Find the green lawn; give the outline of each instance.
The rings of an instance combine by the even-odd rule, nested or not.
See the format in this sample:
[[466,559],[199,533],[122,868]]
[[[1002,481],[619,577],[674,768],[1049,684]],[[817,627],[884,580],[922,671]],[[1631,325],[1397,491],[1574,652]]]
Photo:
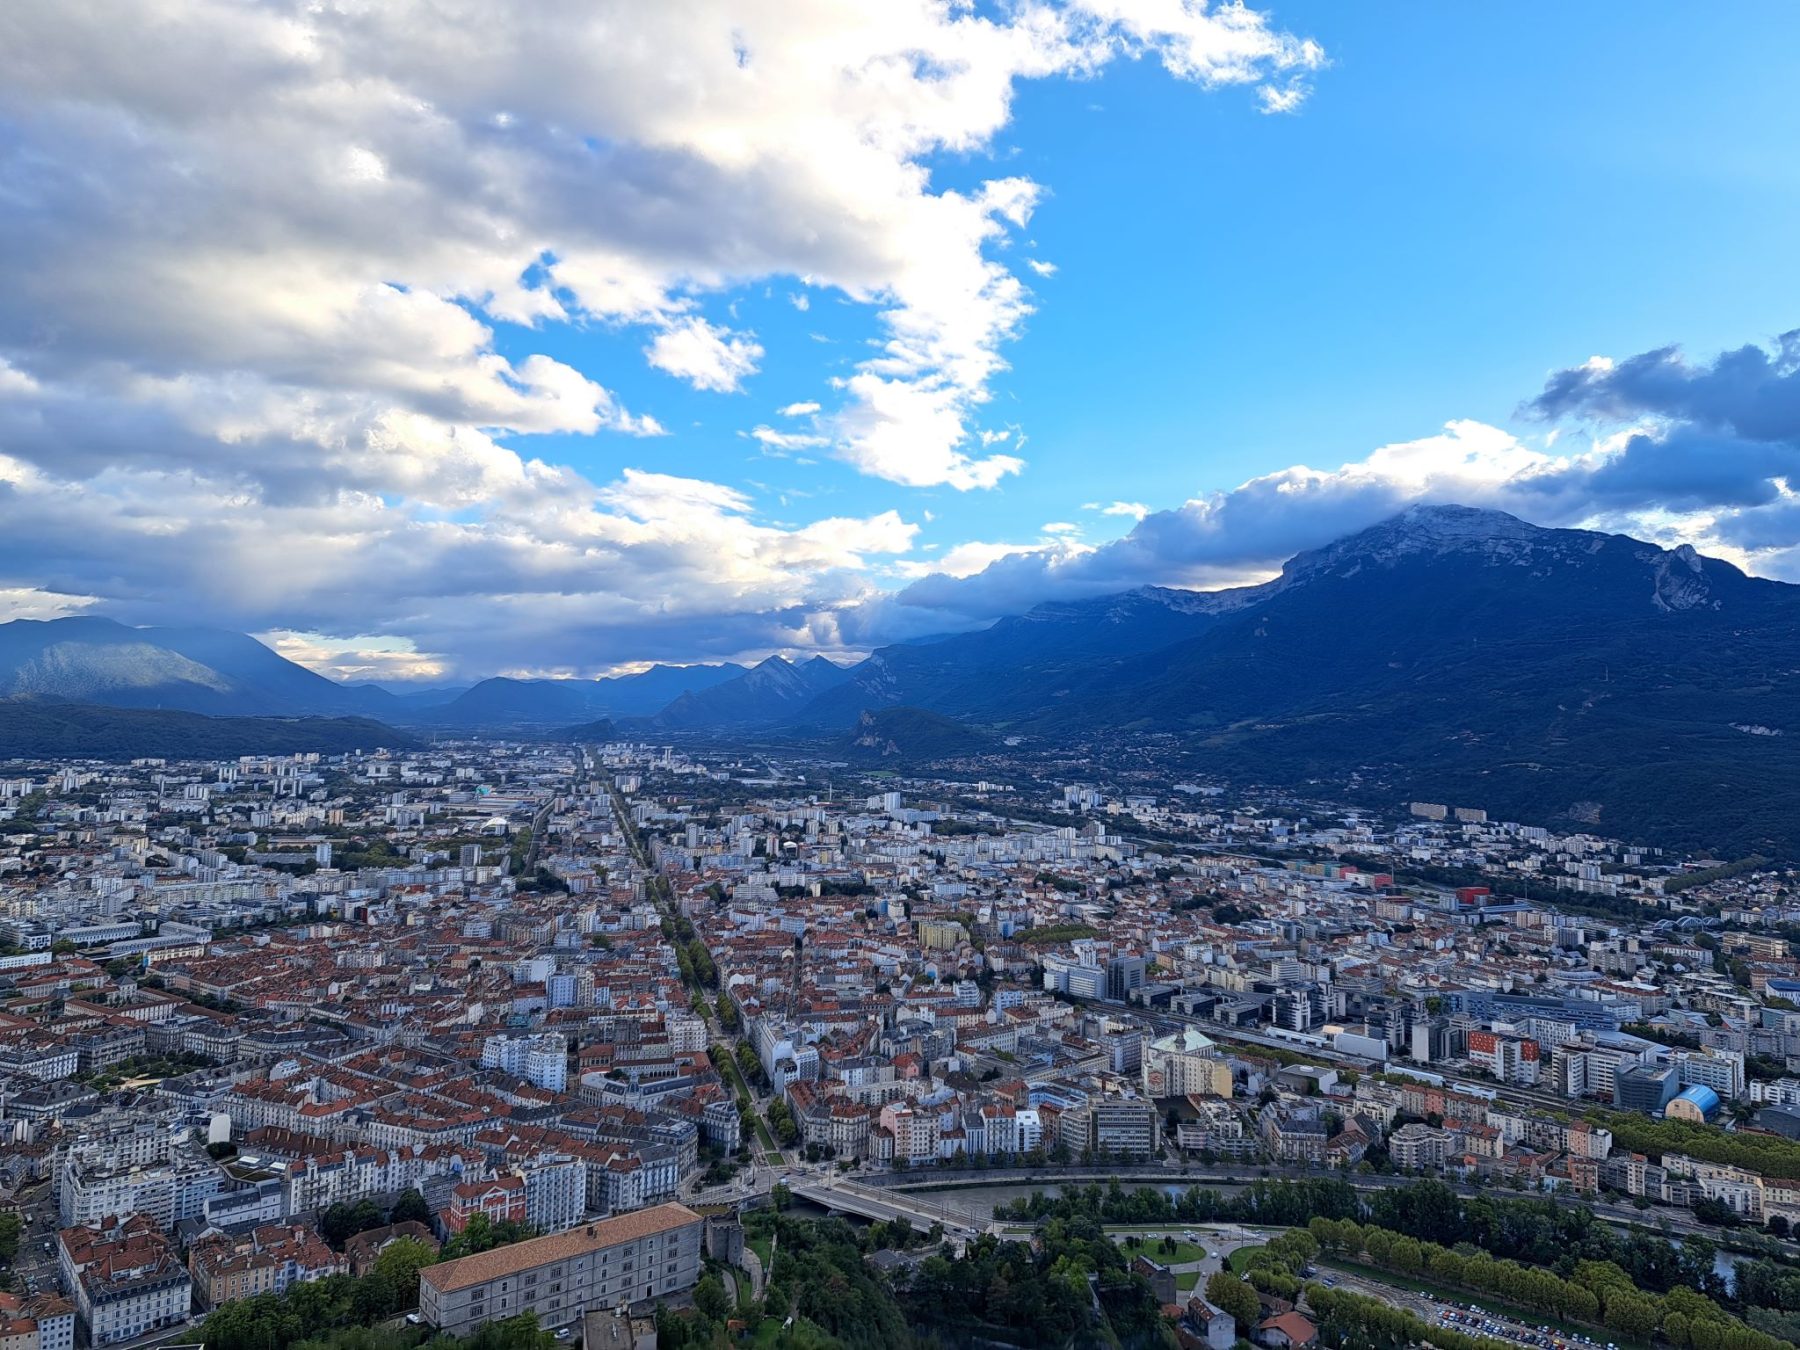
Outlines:
[[1141,1247],[1131,1248],[1120,1242],[1121,1249],[1129,1256],[1144,1255],[1162,1265],[1180,1265],[1204,1260],[1207,1248],[1178,1240],[1172,1253],[1166,1252],[1157,1238],[1147,1238]]
[[1179,1292],[1186,1294],[1194,1291],[1198,1285],[1202,1274],[1198,1271],[1180,1272],[1176,1276],[1176,1286]]
[[1244,1273],[1251,1253],[1259,1249],[1254,1246],[1238,1247],[1228,1255],[1226,1264],[1231,1271],[1241,1277]]

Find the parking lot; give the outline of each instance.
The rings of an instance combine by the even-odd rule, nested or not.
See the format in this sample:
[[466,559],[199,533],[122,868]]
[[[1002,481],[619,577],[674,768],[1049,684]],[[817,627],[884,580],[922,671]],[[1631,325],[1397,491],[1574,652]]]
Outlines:
[[1438,1304],[1435,1321],[1440,1325],[1471,1334],[1543,1350],[1619,1350],[1615,1344],[1503,1317],[1472,1305]]

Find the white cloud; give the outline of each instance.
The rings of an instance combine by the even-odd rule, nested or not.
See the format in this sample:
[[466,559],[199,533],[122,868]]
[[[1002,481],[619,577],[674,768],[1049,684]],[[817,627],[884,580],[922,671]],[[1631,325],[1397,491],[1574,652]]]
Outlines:
[[1224,4],[1211,7],[1182,0],[1077,0],[1076,7],[1157,51],[1169,72],[1210,85],[1260,84],[1272,75],[1286,75],[1289,81],[1303,84],[1307,73],[1319,70],[1325,63],[1324,51],[1316,43],[1271,30],[1264,15],[1239,5]]
[[1049,599],[1097,595],[1153,583],[1207,589],[1265,580],[1290,557],[1381,521],[1416,503],[1475,505],[1507,511],[1539,524],[1616,530],[1667,544],[1687,542],[1763,574],[1800,580],[1800,500],[1789,483],[1800,482],[1800,419],[1792,391],[1800,386],[1800,332],[1783,338],[1774,358],[1756,348],[1726,354],[1714,367],[1689,367],[1668,351],[1644,354],[1629,365],[1592,364],[1559,374],[1535,406],[1549,415],[1586,413],[1616,420],[1653,414],[1664,419],[1653,432],[1631,423],[1596,437],[1586,449],[1541,449],[1500,428],[1469,420],[1451,422],[1436,434],[1388,445],[1329,471],[1298,464],[1157,512],[1132,502],[1088,503],[1083,509],[1137,519],[1126,536],[1094,547],[987,544],[965,548],[950,567],[911,559],[900,566],[913,584],[839,619],[841,629],[874,635],[931,632],[976,625]]
[[378,494],[343,494],[329,502],[223,499],[185,473],[117,467],[77,484],[57,482],[0,456],[0,492],[9,547],[0,558],[0,592],[25,592],[32,610],[78,603],[62,597],[103,596],[94,607],[133,621],[192,623],[199,608],[211,623],[265,632],[264,615],[282,615],[281,630],[368,653],[375,638],[398,644],[461,676],[524,668],[595,674],[622,659],[688,660],[795,646],[814,616],[869,599],[876,567],[911,550],[918,528],[893,511],[783,526],[765,522],[750,496],[724,485],[634,469],[597,488],[569,471],[533,463],[516,486],[473,520],[387,503]]
[[878,340],[843,370],[830,399],[788,405],[820,446],[861,471],[912,487],[991,488],[1024,467],[1019,455],[994,453],[974,431],[1032,301],[1004,257],[1044,194],[1037,182],[1003,174],[950,191],[932,179],[938,155],[981,156],[1008,125],[1020,81],[1091,75],[1112,60],[1150,56],[1183,80],[1254,87],[1316,69],[1316,51],[1247,9],[1144,0],[1025,0],[987,12],[941,0],[536,0],[389,0],[381,5],[165,0],[118,6],[71,0],[9,9],[0,54],[0,182],[0,533],[8,542],[0,584],[22,593],[95,597],[108,611],[363,642],[406,635],[457,671],[478,667],[509,641],[572,665],[629,639],[665,655],[800,638],[868,594],[867,560],[911,536],[895,513],[777,528],[742,499],[662,497],[647,518],[625,507],[646,489],[612,467],[606,487],[522,448],[534,436],[662,434],[655,410],[625,406],[602,362],[535,339],[554,325],[623,332],[659,368],[704,390],[737,390],[764,361],[759,339],[705,319],[753,285],[779,295],[783,278],[870,315]]
[[1055,275],[1058,269],[1055,263],[1033,258],[1025,260],[1027,265],[1037,275],[1048,278]]
[[1030,544],[977,541],[966,541],[957,543],[929,561],[907,561],[894,564],[893,570],[897,576],[916,579],[935,577],[966,578],[980,575],[997,563],[1010,558],[1060,555],[1067,546],[1064,540],[1049,539]]
[[735,392],[741,389],[742,380],[755,373],[764,350],[753,338],[734,334],[697,317],[690,316],[676,321],[653,339],[646,353],[650,364],[701,389],[719,392]]
[[15,368],[3,358],[0,358],[0,397],[9,394],[22,395],[36,392],[39,387],[38,382],[29,375]]
[[254,636],[287,659],[346,683],[376,682],[419,683],[444,679],[449,672],[441,657],[418,651],[408,639],[365,635],[336,638],[317,633],[298,633],[287,630],[273,630]]
[[93,607],[98,601],[97,597],[63,595],[28,586],[24,587],[0,587],[0,623],[22,620],[49,620],[78,614]]
[[939,381],[911,381],[864,372],[841,382],[853,397],[849,405],[829,420],[841,439],[843,456],[869,474],[909,486],[947,485],[961,489],[994,487],[1003,477],[1023,471],[1024,461],[1015,456],[996,454],[974,459],[958,448],[966,438],[965,417],[968,410],[967,392]]
[[826,437],[817,434],[779,431],[766,425],[758,425],[748,434],[772,452],[785,453],[820,447],[829,444]]
[[1139,521],[1150,513],[1150,508],[1142,503],[1116,500],[1109,503],[1092,502],[1084,504],[1083,510],[1110,516],[1128,517]]
[[1264,84],[1257,91],[1261,111],[1267,114],[1284,114],[1296,112],[1304,102],[1310,91],[1306,85],[1297,81],[1293,81],[1281,86]]
[[819,403],[810,401],[802,401],[788,404],[777,409],[777,415],[789,417],[805,416],[818,413],[822,407]]
[[[585,317],[648,326],[653,363],[706,389],[735,390],[761,357],[754,340],[715,329],[693,313],[696,296],[771,277],[790,276],[878,311],[882,350],[840,387],[849,401],[832,425],[849,463],[906,484],[993,485],[1017,466],[975,463],[964,449],[966,419],[983,403],[1030,303],[1018,279],[985,250],[1030,219],[1041,189],[1025,177],[999,177],[964,191],[935,189],[924,163],[934,152],[981,153],[1008,123],[1018,81],[1091,73],[1120,56],[1154,55],[1173,75],[1211,86],[1304,78],[1323,58],[1249,9],[1158,0],[1027,0],[991,15],[939,0],[689,0],[651,7],[620,0],[539,0],[525,17],[503,0],[396,0],[376,7],[322,6],[287,0],[247,9],[228,0],[148,0],[124,9],[87,3],[27,7],[12,17],[0,58],[0,110],[21,132],[0,154],[10,193],[0,252],[17,284],[13,310],[0,316],[0,352],[37,380],[89,361],[185,370],[224,369],[363,391],[482,424],[476,408],[450,409],[450,396],[492,403],[507,375],[488,345],[485,321],[551,324]],[[915,462],[900,464],[895,440],[917,443]],[[30,340],[47,326],[59,333],[52,351]]]

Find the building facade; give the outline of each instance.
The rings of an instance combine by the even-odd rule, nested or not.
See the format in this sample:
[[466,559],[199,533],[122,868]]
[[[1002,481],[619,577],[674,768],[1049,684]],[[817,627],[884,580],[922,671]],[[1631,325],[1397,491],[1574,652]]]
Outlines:
[[429,1267],[421,1273],[420,1311],[427,1323],[460,1337],[488,1322],[533,1312],[544,1327],[557,1328],[579,1319],[585,1312],[643,1303],[685,1292],[699,1280],[704,1222],[700,1215],[680,1204],[670,1203]]

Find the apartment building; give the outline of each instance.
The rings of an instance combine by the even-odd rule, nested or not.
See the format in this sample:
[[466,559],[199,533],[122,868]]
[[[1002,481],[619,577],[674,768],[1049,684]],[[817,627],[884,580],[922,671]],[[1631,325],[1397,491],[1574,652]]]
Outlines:
[[487,1322],[533,1312],[545,1327],[559,1327],[575,1321],[586,1312],[665,1298],[691,1288],[699,1280],[704,1220],[681,1204],[670,1203],[429,1267],[421,1273],[420,1312],[428,1323],[450,1334],[462,1337]]
[[135,1215],[125,1220],[111,1219],[100,1225],[67,1227],[58,1234],[58,1256],[64,1282],[73,1294],[77,1316],[91,1346],[102,1346],[128,1340],[186,1321],[192,1308],[192,1281],[178,1256],[174,1243],[148,1215]]
[[1197,1104],[1197,1120],[1180,1122],[1177,1127],[1177,1144],[1183,1151],[1196,1152],[1208,1151],[1230,1157],[1252,1157],[1262,1151],[1260,1141],[1246,1130],[1242,1118],[1223,1100],[1206,1100]]
[[1214,1096],[1228,1098],[1232,1095],[1232,1077],[1229,1064],[1217,1051],[1214,1042],[1192,1028],[1186,1028],[1171,1035],[1154,1041],[1145,1048],[1142,1065],[1142,1085],[1147,1096],[1158,1097]]
[[148,1214],[165,1230],[184,1220],[203,1215],[207,1201],[225,1192],[228,1178],[213,1162],[181,1154],[161,1163],[110,1170],[96,1170],[86,1167],[78,1154],[66,1159],[59,1175],[59,1220],[66,1226],[90,1225],[113,1215]]
[[1539,1075],[1540,1047],[1536,1041],[1522,1036],[1488,1030],[1470,1030],[1467,1039],[1469,1060],[1503,1082],[1528,1086],[1537,1084]]
[[510,1174],[484,1181],[459,1183],[451,1188],[450,1204],[440,1216],[444,1229],[451,1234],[460,1233],[477,1214],[492,1223],[524,1223],[526,1218],[526,1189],[524,1176]]
[[1271,1108],[1264,1111],[1259,1120],[1259,1130],[1265,1147],[1272,1157],[1281,1162],[1324,1163],[1328,1134],[1324,1122],[1315,1110],[1282,1111]]
[[586,1215],[587,1167],[582,1160],[565,1155],[536,1158],[522,1167],[525,1189],[526,1223],[544,1232],[553,1232],[577,1224]]
[[1138,1099],[1096,1099],[1088,1107],[1089,1136],[1088,1145],[1096,1155],[1115,1158],[1140,1159],[1153,1157],[1157,1151],[1159,1119],[1152,1101]]
[[1389,1137],[1388,1147],[1391,1160],[1396,1167],[1405,1170],[1416,1170],[1443,1165],[1449,1156],[1451,1147],[1451,1137],[1448,1131],[1415,1122],[1403,1126]]
[[567,1043],[561,1035],[552,1032],[526,1036],[497,1035],[488,1037],[483,1046],[482,1067],[496,1069],[520,1077],[547,1090],[561,1092],[567,1088]]
[[1742,1053],[1707,1047],[1697,1050],[1678,1050],[1671,1055],[1671,1061],[1676,1069],[1678,1081],[1685,1087],[1704,1086],[1713,1090],[1723,1100],[1734,1100],[1744,1095],[1746,1088],[1745,1057]]
[[213,1230],[196,1239],[189,1249],[188,1267],[197,1297],[209,1308],[263,1293],[283,1293],[293,1284],[321,1280],[330,1275],[349,1273],[346,1258],[330,1249],[309,1227],[269,1224],[236,1238]]
[[909,1102],[894,1102],[882,1107],[879,1124],[893,1140],[893,1156],[897,1159],[903,1158],[914,1164],[926,1162],[936,1156],[938,1144],[939,1120],[935,1113],[915,1109]]
[[73,1303],[57,1294],[42,1294],[23,1299],[11,1293],[0,1292],[0,1350],[73,1350],[75,1331],[75,1316]]
[[299,1156],[280,1166],[290,1214],[322,1211],[334,1204],[390,1194],[406,1189],[422,1189],[429,1180],[445,1176],[470,1181],[483,1180],[492,1173],[480,1149],[468,1144],[434,1145],[414,1144],[391,1148],[360,1147]]

